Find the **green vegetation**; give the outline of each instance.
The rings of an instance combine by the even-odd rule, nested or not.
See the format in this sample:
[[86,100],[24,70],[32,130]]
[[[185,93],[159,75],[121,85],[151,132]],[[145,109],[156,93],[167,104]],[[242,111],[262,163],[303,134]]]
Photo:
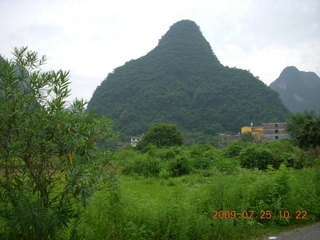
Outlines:
[[229,145],[222,150],[218,150],[208,144],[187,146],[160,148],[150,146],[147,152],[142,153],[138,151],[129,148],[124,150],[114,152],[113,165],[123,168],[123,174],[135,174],[147,177],[151,176],[155,177],[162,176],[164,172],[169,176],[175,177],[190,173],[190,172],[204,174],[205,176],[213,174],[216,171],[231,174],[236,173],[242,168],[266,170],[270,168],[278,169],[282,164],[289,168],[300,169],[304,166],[310,167],[314,165],[313,157],[307,154],[299,148],[291,144],[290,141],[284,141],[280,142],[269,142],[262,144],[256,144],[241,142],[235,142]]
[[311,111],[309,112],[307,111],[303,113],[299,113],[291,115],[289,119],[287,121],[287,129],[299,147],[301,147],[307,149],[311,148],[315,150],[319,150],[320,144],[320,116],[315,115],[315,112]]
[[223,66],[214,54],[209,44],[203,36],[199,28],[194,22],[185,20],[175,23],[159,42],[158,46],[141,58],[127,62],[124,66],[118,67],[111,73],[107,77],[95,91],[88,105],[88,110],[95,110],[97,114],[105,115],[114,120],[117,128],[123,134],[128,137],[145,133],[152,123],[163,122],[175,124],[191,138],[195,139],[199,142],[219,132],[238,132],[241,126],[245,126],[252,121],[258,125],[264,122],[284,121],[288,115],[288,111],[281,102],[277,93],[255,77],[248,71]]
[[160,147],[170,146],[181,145],[183,144],[183,138],[181,133],[176,127],[176,125],[163,123],[156,123],[151,126],[151,127],[143,137],[142,140],[138,143],[137,148],[144,151],[147,149],[150,144]]
[[[320,176],[319,159],[293,145],[288,141],[281,141],[262,144],[256,144],[236,142],[221,150],[216,149],[210,145],[177,146],[160,148],[152,147],[144,153],[131,148],[124,149],[114,152],[110,163],[123,171],[117,177],[113,170],[101,185],[101,190],[96,192],[90,201],[87,208],[83,211],[75,229],[78,235],[76,239],[256,239],[292,226],[314,222],[320,220],[320,204],[318,200],[320,196]],[[265,170],[259,170],[254,166],[243,167],[241,162],[255,160],[262,155],[251,154],[242,160],[243,155],[252,150],[267,153],[272,160]],[[228,211],[236,214],[233,219]]]
[[[175,239],[254,239],[295,226],[320,221],[320,162],[318,134],[319,118],[311,113],[293,115],[287,122],[294,139],[254,144],[246,137],[221,149],[216,148],[209,144],[183,145],[181,134],[173,124],[154,124],[144,136],[139,149],[129,147],[111,152],[102,147],[114,137],[111,120],[92,115],[84,110],[85,103],[77,100],[67,111],[65,100],[69,93],[68,71],[46,72],[40,69],[46,58],[39,59],[36,53],[23,48],[14,50],[14,59],[0,62],[0,238],[5,240],[26,239],[38,240],[59,239],[67,240]],[[301,136],[308,137],[301,144]]]
[[91,153],[95,144],[92,139],[96,137],[103,138],[111,136],[111,123],[109,119],[97,118],[85,112],[85,103],[81,101],[74,101],[71,110],[65,110],[66,101],[65,100],[69,93],[68,72],[60,71],[43,72],[41,69],[46,57],[38,58],[36,53],[23,48],[14,50],[14,60],[0,62],[0,174],[0,239],[58,239],[57,233],[67,227],[71,220],[77,217],[78,211],[76,203],[86,204],[95,179],[95,163],[84,167],[78,163],[83,162],[90,162]]
[[320,104],[319,106],[320,98],[320,79],[315,72],[308,72],[300,71],[295,67],[291,66],[285,68],[281,73],[278,79],[277,79],[269,85],[273,89],[278,92],[281,99],[285,105],[290,111],[295,113],[302,112],[306,110],[313,110],[320,114]]

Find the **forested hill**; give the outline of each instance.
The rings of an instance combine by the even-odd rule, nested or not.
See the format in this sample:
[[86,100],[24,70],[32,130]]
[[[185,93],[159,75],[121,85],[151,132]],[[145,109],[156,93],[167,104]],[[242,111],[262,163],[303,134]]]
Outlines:
[[250,124],[251,121],[257,124],[273,121],[281,121],[286,118],[288,111],[279,98],[278,94],[256,78],[248,71],[225,67],[221,64],[213,52],[209,44],[203,36],[198,26],[193,21],[183,20],[172,25],[167,33],[163,36],[158,45],[146,55],[138,59],[129,61],[124,65],[115,69],[96,89],[88,105],[88,110],[94,110],[99,114],[104,114],[114,120],[118,130],[127,135],[134,135],[144,133],[153,122],[161,122],[176,123],[180,129],[191,133],[212,135],[224,131],[238,132],[241,126]]
[[320,115],[320,78],[313,72],[308,72],[300,71],[295,67],[291,66],[285,68],[281,73],[278,79],[276,79],[272,84],[271,82],[270,87],[279,93],[280,97],[289,110],[293,112],[302,112],[305,110],[315,110]]

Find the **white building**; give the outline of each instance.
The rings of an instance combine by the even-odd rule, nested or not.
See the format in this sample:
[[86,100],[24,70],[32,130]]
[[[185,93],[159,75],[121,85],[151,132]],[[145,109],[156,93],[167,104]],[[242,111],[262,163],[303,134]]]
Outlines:
[[132,136],[131,139],[131,145],[132,147],[136,147],[138,143],[141,139],[141,137],[139,136]]

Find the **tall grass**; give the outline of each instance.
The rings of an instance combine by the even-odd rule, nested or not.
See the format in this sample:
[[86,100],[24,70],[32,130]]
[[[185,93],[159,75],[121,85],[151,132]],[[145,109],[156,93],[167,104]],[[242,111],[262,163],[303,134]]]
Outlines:
[[[232,175],[220,174],[205,178],[194,175],[184,176],[177,178],[162,179],[156,178],[150,179],[114,176],[108,179],[101,191],[96,193],[88,207],[83,213],[80,220],[79,230],[83,239],[247,239],[254,236],[259,237],[269,230],[275,227],[288,226],[296,224],[316,221],[320,220],[319,168],[314,168],[297,170],[289,169],[282,165],[279,170],[271,170],[264,172],[257,170],[243,171]],[[279,211],[289,211],[292,215],[298,210],[307,212],[307,219],[288,219],[280,218]],[[219,211],[237,211],[238,219],[212,219],[214,210]],[[254,211],[254,218],[242,219],[241,211]],[[273,214],[271,219],[260,219],[261,211],[269,211]]]

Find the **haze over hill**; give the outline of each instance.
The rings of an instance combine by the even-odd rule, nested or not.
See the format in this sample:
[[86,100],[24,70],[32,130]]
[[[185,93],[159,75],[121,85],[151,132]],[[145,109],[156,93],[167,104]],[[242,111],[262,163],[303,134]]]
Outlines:
[[249,72],[241,69],[224,67],[213,52],[209,44],[203,36],[198,26],[193,21],[183,20],[171,26],[169,30],[161,39],[156,47],[145,56],[128,62],[124,65],[115,69],[96,89],[88,105],[88,110],[94,110],[99,114],[104,114],[114,120],[117,128],[126,135],[134,135],[144,133],[153,122],[162,122],[177,123],[178,127],[187,132],[212,135],[224,131],[238,132],[241,126],[250,124],[251,121],[257,124],[273,121],[282,121],[286,118],[288,111],[279,98],[278,94],[255,77]]
[[309,72],[299,71],[295,66],[289,66],[284,69],[276,80],[270,84],[270,87],[279,93],[281,99],[288,109],[293,112],[302,112],[305,110],[313,110],[320,114],[320,78],[313,72]]

